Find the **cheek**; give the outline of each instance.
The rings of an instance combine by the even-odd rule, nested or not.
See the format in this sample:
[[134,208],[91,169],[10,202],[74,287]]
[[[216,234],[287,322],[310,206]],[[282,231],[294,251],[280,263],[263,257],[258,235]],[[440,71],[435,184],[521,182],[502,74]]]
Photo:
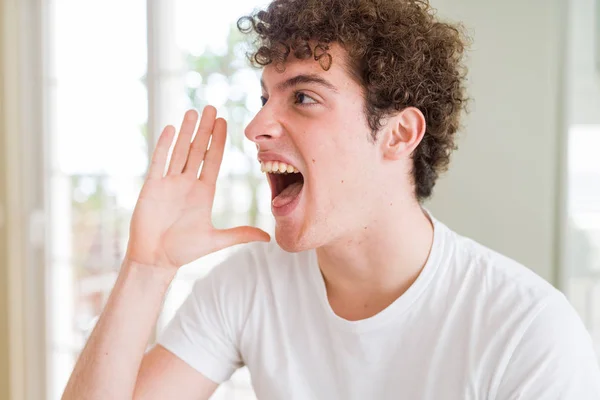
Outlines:
[[369,131],[365,124],[364,118],[357,116],[355,110],[351,107],[352,113],[345,114],[337,111],[331,112],[318,123],[311,124],[311,128],[306,128],[300,131],[300,135],[296,139],[296,144],[304,158],[308,169],[319,186],[336,185],[330,189],[336,188],[340,184],[347,185],[353,178],[360,180],[365,173],[370,169],[365,163],[371,164],[374,159],[375,146],[369,141]]
[[314,150],[310,159],[312,172],[315,177],[317,196],[324,196],[329,198],[348,197],[362,197],[363,191],[372,182],[374,159],[371,144],[365,139],[355,139],[329,143],[327,146],[317,146]]

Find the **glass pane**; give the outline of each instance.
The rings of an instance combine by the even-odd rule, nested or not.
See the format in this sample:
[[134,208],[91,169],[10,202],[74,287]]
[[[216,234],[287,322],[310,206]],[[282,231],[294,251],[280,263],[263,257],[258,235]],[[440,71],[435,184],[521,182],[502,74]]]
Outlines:
[[568,207],[568,220],[566,240],[566,260],[569,277],[569,283],[568,292],[574,305],[582,317],[596,344],[596,350],[600,355],[600,165],[598,161],[597,150],[600,146],[600,124],[598,125],[574,125],[569,132],[569,164]]
[[147,123],[147,97],[145,79],[147,59],[146,44],[146,0],[116,1],[54,0],[49,2],[49,41],[46,83],[48,124],[47,128],[51,162],[50,199],[50,233],[49,237],[50,261],[47,278],[50,305],[48,309],[48,399],[59,399],[74,362],[99,314],[113,285],[125,251],[129,221],[148,162]]
[[600,9],[593,1],[583,0],[574,0],[569,3],[567,78],[567,120],[568,124],[567,187],[567,214],[564,247],[564,266],[565,288],[570,300],[580,314],[594,341],[596,351],[600,360],[600,164],[597,153],[600,146],[600,61],[598,28],[600,24]]

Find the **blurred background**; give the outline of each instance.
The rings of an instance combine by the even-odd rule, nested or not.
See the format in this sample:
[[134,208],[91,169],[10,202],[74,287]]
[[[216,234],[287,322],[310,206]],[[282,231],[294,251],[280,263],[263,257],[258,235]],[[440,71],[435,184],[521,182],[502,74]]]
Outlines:
[[[255,158],[255,148],[244,138],[243,129],[260,107],[259,72],[250,68],[244,58],[245,45],[234,24],[239,16],[266,4],[268,0],[0,0],[0,400],[58,400],[77,357],[114,283],[127,241],[128,224],[155,141],[163,125],[180,123],[184,110],[211,104],[229,121],[229,136],[214,209],[215,224],[222,227],[251,223],[271,232],[270,193]],[[443,177],[427,207],[450,227],[520,261],[563,291],[583,318],[600,354],[600,57],[600,0],[431,0],[443,18],[463,22],[474,41],[468,60],[470,94],[473,99],[449,173]],[[170,290],[156,329],[160,332],[198,279],[227,254],[227,249],[182,268]],[[247,370],[241,370],[214,395],[215,399],[254,400]]]

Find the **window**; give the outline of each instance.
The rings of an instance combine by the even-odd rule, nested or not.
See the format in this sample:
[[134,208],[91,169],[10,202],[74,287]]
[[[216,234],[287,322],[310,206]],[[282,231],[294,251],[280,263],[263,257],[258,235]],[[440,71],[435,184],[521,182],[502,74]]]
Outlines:
[[[48,399],[59,399],[76,359],[104,304],[117,276],[127,243],[129,220],[140,189],[155,139],[166,123],[178,125],[186,109],[212,104],[228,122],[229,136],[214,206],[214,223],[221,227],[249,224],[272,230],[269,206],[270,193],[256,161],[256,148],[244,139],[243,128],[260,107],[259,72],[248,67],[241,36],[234,27],[238,17],[262,4],[245,0],[227,0],[211,3],[209,10],[204,2],[193,0],[126,1],[48,0],[44,3],[47,29],[44,89],[46,96],[49,196],[50,223],[48,240],[49,258],[47,285],[49,295],[47,355]],[[182,268],[169,291],[157,329],[162,329],[188,294],[194,281],[204,274],[231,250],[224,250]],[[246,371],[242,370],[218,390],[213,398],[242,400],[254,398]]]
[[566,271],[569,277],[567,290],[571,301],[577,309],[585,324],[592,335],[597,353],[600,357],[600,166],[596,150],[600,148],[600,124],[596,125],[573,125],[569,131],[567,207],[566,254]]
[[[129,221],[156,137],[165,124],[179,124],[185,110],[213,103],[229,124],[229,140],[221,171],[214,209],[215,225],[224,227],[250,223],[272,231],[267,184],[260,174],[254,146],[243,138],[243,128],[260,107],[258,72],[248,67],[235,25],[238,17],[264,4],[269,0],[222,0],[208,3],[200,0],[31,0],[31,4],[42,5],[45,22],[43,76],[46,120],[44,127],[49,162],[47,166],[49,225],[46,285],[49,296],[47,312],[47,399],[59,399],[77,356],[105,302],[119,270],[127,240]],[[568,72],[568,137],[564,269],[564,288],[592,334],[600,354],[600,174],[600,164],[595,150],[600,147],[600,73],[596,62],[598,11],[591,0],[570,1]],[[225,250],[183,267],[171,286],[157,329],[162,329],[188,294],[194,281],[227,255]],[[247,371],[241,370],[215,394],[214,399],[244,400],[253,398]]]
[[600,59],[600,3],[588,0],[577,0],[568,3],[570,8],[568,29],[567,86],[567,150],[566,199],[566,211],[564,239],[563,275],[565,279],[564,289],[586,325],[594,340],[597,353],[600,357],[600,164],[596,150],[600,148],[600,63],[596,62]]

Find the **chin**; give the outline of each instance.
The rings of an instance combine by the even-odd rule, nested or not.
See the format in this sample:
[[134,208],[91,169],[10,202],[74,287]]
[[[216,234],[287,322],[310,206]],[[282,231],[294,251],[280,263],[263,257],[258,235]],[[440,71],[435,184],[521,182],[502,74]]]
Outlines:
[[290,234],[290,232],[283,229],[276,228],[275,237],[277,243],[281,248],[287,252],[294,253],[304,251],[310,249],[295,235]]
[[306,234],[299,231],[299,228],[277,223],[275,230],[275,238],[278,245],[285,251],[292,253],[300,252],[316,248],[319,245],[314,240],[309,240]]

